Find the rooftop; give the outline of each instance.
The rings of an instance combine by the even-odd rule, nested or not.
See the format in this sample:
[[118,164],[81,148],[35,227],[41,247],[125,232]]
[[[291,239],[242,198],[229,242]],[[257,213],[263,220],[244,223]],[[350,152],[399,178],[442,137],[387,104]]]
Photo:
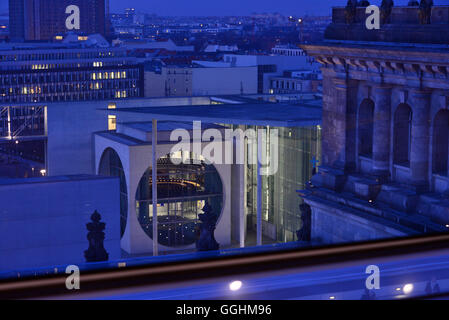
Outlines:
[[[178,129],[192,130],[192,122],[168,121],[159,121],[157,126],[158,132],[168,131],[172,131]],[[121,125],[132,128],[136,130],[147,132],[152,132],[152,122],[147,121],[145,122],[126,122]],[[222,126],[210,124],[206,124],[201,128],[206,129],[212,128],[221,129]]]
[[148,107],[132,108],[102,109],[108,111],[108,114],[133,113],[138,113],[146,116],[143,120],[155,119],[164,121],[177,121],[184,122],[201,121],[205,123],[233,124],[238,125],[252,125],[265,126],[288,127],[312,126],[321,124],[322,106],[321,108],[322,101],[318,98],[310,98],[303,100],[298,104],[276,103],[254,103],[232,104],[176,106],[172,107]]
[[27,178],[0,178],[0,186],[15,185],[23,184],[42,183],[51,183],[62,182],[75,181],[94,180],[98,180],[111,179],[111,177],[107,177],[94,175],[79,174],[81,175],[74,175],[52,176],[39,177]]

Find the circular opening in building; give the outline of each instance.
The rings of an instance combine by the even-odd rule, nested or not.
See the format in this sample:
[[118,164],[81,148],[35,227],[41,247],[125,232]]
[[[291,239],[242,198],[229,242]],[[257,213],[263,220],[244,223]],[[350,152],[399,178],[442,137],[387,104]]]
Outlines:
[[99,174],[104,176],[119,177],[120,183],[120,220],[121,236],[123,236],[125,230],[127,218],[128,210],[128,200],[126,180],[124,172],[122,163],[118,155],[112,148],[107,148],[104,152],[101,159],[99,169]]
[[[157,159],[157,215],[158,243],[168,247],[179,247],[193,244],[197,240],[199,223],[198,215],[202,213],[202,209],[207,201],[216,215],[221,215],[223,200],[223,190],[221,178],[213,165],[206,163],[202,157],[189,152],[179,152]],[[153,240],[153,212],[152,189],[152,168],[150,167],[141,178],[136,194],[136,210],[139,223],[148,236]]]

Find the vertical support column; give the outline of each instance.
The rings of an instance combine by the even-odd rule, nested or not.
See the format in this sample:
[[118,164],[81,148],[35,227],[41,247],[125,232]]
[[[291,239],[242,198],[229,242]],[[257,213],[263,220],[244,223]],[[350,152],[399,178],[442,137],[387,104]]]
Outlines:
[[375,174],[386,176],[389,174],[390,139],[391,117],[391,86],[375,84],[373,87],[373,98],[375,106],[374,109],[374,119],[373,129],[374,133],[373,140],[373,170]]
[[257,244],[258,246],[262,245],[262,178],[261,174],[262,148],[262,132],[257,128],[257,227],[256,225],[257,231]]
[[410,158],[411,180],[412,184],[424,190],[428,188],[429,168],[429,157],[430,115],[430,92],[421,90],[416,90],[412,92],[411,101],[413,113],[412,117],[411,150]]
[[9,105],[7,108],[7,122],[8,132],[8,136],[11,140],[12,137],[11,124],[11,108]]
[[[243,203],[240,208],[239,219],[239,240],[241,248],[245,247],[246,225],[246,214],[247,194],[246,190],[247,186],[247,166],[246,164],[248,160],[248,156],[247,143],[244,138],[243,141],[238,142],[243,143],[244,147],[244,160],[240,170],[242,175],[239,180],[243,183],[242,189],[243,193]],[[246,129],[242,126],[239,126],[240,129]]]
[[[332,149],[335,155],[335,161],[332,165],[342,169],[352,171],[356,166],[356,118],[358,81],[344,78],[333,78],[333,99],[326,102],[330,105],[325,109],[323,100],[323,128],[325,124],[330,125],[333,132],[328,132],[323,135],[323,145],[326,144]],[[327,97],[326,100],[332,99]]]
[[152,213],[153,223],[152,227],[153,239],[153,256],[158,256],[158,227],[157,222],[158,224],[157,217],[157,153],[156,155],[157,147],[157,120],[153,118],[152,123],[152,205]]
[[[332,154],[333,161],[329,164],[340,169],[344,169],[346,164],[346,120],[347,98],[347,88],[346,79],[334,78],[333,80],[333,100],[326,102],[330,104],[330,105],[327,111],[323,104],[323,128],[326,122],[331,127],[326,130],[328,131],[326,137],[323,136],[324,139],[323,144],[327,144]],[[332,99],[329,96],[326,100]]]
[[50,175],[48,165],[48,140],[47,136],[44,140],[44,168],[47,176],[49,176]]
[[[47,106],[45,106],[43,107],[44,117],[44,134],[45,138],[44,143],[44,161],[46,173],[48,175],[50,175],[48,165],[48,117]],[[93,171],[96,175],[97,173],[95,167],[95,163],[93,163]]]

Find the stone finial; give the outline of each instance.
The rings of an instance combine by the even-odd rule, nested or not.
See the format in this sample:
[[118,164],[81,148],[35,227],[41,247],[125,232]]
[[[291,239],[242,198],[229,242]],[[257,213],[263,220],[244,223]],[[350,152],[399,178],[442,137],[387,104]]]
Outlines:
[[355,22],[356,11],[357,1],[355,0],[348,0],[347,4],[345,8],[345,18],[346,24],[351,24]]
[[431,11],[433,4],[433,0],[421,0],[419,4],[419,16],[420,24],[430,24],[431,22]]
[[109,257],[107,252],[104,247],[105,232],[104,232],[106,224],[101,222],[101,216],[96,210],[91,216],[91,222],[87,223],[86,226],[88,233],[87,238],[89,242],[89,248],[83,252],[87,263],[88,262],[94,262],[107,261]]
[[394,4],[393,0],[382,0],[381,7],[380,6],[381,23],[384,24],[388,23],[389,22],[389,18],[391,14],[392,9],[394,5]]
[[205,213],[198,216],[201,222],[200,227],[200,234],[199,238],[196,243],[197,251],[210,251],[219,249],[219,245],[214,236],[214,232],[216,227],[216,224],[218,217],[213,211],[212,207],[206,202],[202,210]]

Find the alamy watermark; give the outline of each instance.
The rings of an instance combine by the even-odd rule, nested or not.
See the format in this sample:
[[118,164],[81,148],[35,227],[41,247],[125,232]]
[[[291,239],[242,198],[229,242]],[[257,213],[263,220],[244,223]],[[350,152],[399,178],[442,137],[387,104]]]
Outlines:
[[[177,129],[171,132],[170,139],[171,142],[179,142],[171,148],[171,154],[184,154],[191,152],[196,155],[200,155],[206,163],[215,164],[236,164],[243,165],[248,164],[255,165],[260,164],[260,174],[267,176],[277,174],[279,162],[278,156],[279,148],[279,140],[278,129],[269,128],[253,129],[232,129],[228,128],[221,130],[214,128],[210,128],[202,130],[200,121],[194,121],[192,132],[185,129]],[[189,157],[177,156],[170,160],[175,164],[188,163],[192,162]],[[193,162],[201,162],[195,158]]]
[[69,15],[66,19],[65,25],[68,31],[69,30],[80,30],[80,10],[78,6],[74,5],[70,5],[66,7],[66,9],[65,13]]
[[370,265],[366,267],[365,273],[369,275],[365,281],[365,285],[366,289],[371,290],[376,289],[374,290],[379,290],[380,288],[380,269],[378,266],[374,265]]
[[368,30],[376,30],[380,29],[380,8],[375,5],[371,5],[366,7],[365,13],[370,16],[366,17],[365,25]]
[[68,290],[80,290],[80,270],[78,266],[74,265],[70,265],[66,267],[65,273],[70,275],[66,278],[65,284],[67,289]]

